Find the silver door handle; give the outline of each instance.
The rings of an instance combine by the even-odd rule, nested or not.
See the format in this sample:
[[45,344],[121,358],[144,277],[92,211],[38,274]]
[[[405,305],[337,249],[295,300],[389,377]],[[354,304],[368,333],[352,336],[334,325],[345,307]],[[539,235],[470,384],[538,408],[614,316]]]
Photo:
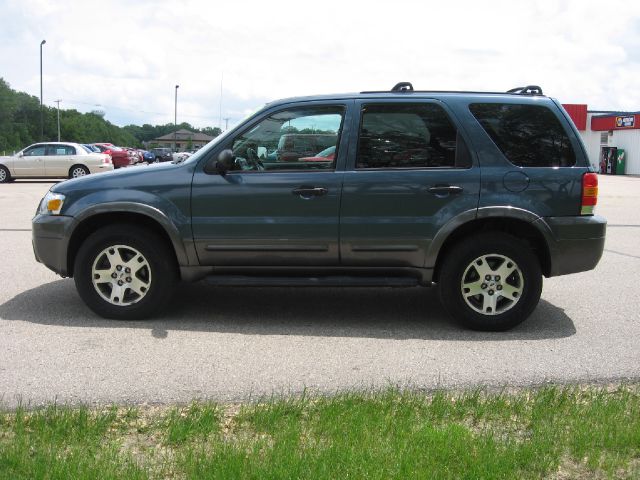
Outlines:
[[311,187],[301,186],[303,187],[296,188],[292,190],[292,194],[302,196],[300,197],[322,196],[328,194],[328,189],[321,187]]
[[463,192],[463,188],[459,186],[445,185],[436,185],[428,189],[428,192],[437,195],[454,194],[458,194]]

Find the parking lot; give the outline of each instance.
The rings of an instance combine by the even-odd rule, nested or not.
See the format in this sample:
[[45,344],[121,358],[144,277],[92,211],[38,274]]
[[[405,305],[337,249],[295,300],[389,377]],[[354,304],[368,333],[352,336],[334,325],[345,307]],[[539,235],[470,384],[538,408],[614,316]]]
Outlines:
[[202,284],[181,284],[170,309],[156,320],[129,322],[106,320],[93,315],[79,298],[72,280],[62,279],[34,261],[31,245],[30,221],[38,202],[53,182],[17,181],[0,187],[0,396],[7,407],[20,402],[34,404],[55,400],[61,403],[185,402],[197,398],[231,401],[310,389],[328,393],[347,388],[379,387],[391,384],[421,388],[541,384],[545,382],[602,382],[640,379],[640,207],[640,178],[601,176],[598,212],[609,220],[604,256],[595,271],[546,280],[540,305],[528,321],[507,333],[481,333],[462,330],[446,318],[433,289],[239,288],[212,287]]

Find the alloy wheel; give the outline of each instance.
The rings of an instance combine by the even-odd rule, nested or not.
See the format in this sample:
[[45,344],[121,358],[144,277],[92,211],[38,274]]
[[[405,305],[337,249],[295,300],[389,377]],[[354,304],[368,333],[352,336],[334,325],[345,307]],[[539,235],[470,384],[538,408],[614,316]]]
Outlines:
[[149,263],[142,253],[130,246],[124,245],[114,245],[106,248],[97,255],[93,264],[91,274],[94,287],[100,296],[106,301],[113,305],[120,306],[127,306],[138,302],[146,296],[151,285],[152,277]]
[[80,167],[76,167],[78,168],[73,169],[72,174],[72,178],[77,178],[83,176],[84,176],[87,174],[84,168]]
[[484,315],[496,315],[504,313],[514,307],[519,301],[522,296],[524,287],[524,277],[518,265],[509,257],[498,254],[489,254],[478,257],[467,266],[462,277],[460,288],[466,304],[475,311]]

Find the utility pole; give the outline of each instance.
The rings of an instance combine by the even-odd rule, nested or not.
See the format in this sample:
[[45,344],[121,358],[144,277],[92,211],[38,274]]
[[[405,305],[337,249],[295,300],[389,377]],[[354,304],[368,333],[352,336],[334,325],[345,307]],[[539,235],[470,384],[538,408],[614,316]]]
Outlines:
[[175,88],[175,93],[174,114],[174,143],[173,148],[174,152],[176,151],[177,131],[177,93],[179,86],[180,85],[176,85]]
[[230,117],[226,117],[225,119],[224,117],[225,123],[225,131],[229,130],[228,129],[228,123],[230,119]]
[[56,100],[55,101],[57,104],[57,129],[58,137],[58,141],[59,143],[61,138],[60,131],[60,105],[61,99]]
[[43,73],[43,69],[42,64],[43,66],[42,55],[42,48],[46,41],[47,40],[42,40],[40,44],[40,101],[41,105],[40,120],[41,131],[40,140],[42,141],[44,140],[43,127]]

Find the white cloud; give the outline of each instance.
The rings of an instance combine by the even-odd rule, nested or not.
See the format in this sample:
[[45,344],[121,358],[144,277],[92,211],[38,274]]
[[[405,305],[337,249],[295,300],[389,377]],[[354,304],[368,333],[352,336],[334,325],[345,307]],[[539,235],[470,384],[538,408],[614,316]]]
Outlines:
[[39,95],[38,45],[44,37],[45,102],[61,98],[64,106],[87,110],[102,104],[108,118],[117,123],[167,123],[173,121],[174,87],[178,83],[178,118],[199,126],[219,124],[220,79],[224,71],[223,117],[231,117],[233,123],[268,100],[297,95],[389,88],[399,80],[408,80],[421,89],[505,90],[518,85],[535,83],[563,102],[582,102],[599,109],[640,109],[640,93],[634,87],[640,72],[640,2],[614,1],[503,1],[397,2],[260,2],[243,1],[216,3],[207,0],[140,2],[130,5],[126,1],[10,0],[0,6],[0,17],[12,20],[0,32],[0,74],[16,89]]

